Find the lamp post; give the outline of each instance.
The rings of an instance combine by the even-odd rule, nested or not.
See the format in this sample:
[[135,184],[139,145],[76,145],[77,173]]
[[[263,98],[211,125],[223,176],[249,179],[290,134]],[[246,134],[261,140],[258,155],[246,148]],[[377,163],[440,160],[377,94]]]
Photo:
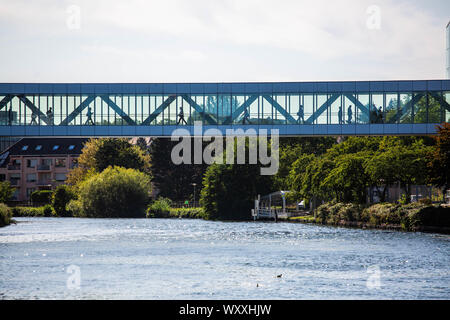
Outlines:
[[194,208],[195,206],[196,200],[195,202],[196,198],[196,185],[198,184],[194,183],[191,183],[192,186],[193,184],[194,190]]

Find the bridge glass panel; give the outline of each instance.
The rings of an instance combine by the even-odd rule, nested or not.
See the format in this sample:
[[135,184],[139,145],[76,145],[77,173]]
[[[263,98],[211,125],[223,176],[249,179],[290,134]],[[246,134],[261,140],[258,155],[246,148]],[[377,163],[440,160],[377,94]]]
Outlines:
[[260,99],[258,96],[255,100],[255,95],[248,95],[250,96],[246,96],[246,102],[248,99],[252,99],[249,101],[252,102],[249,107],[250,119],[251,124],[256,124],[260,123],[260,117],[261,113],[260,106]]
[[399,107],[399,123],[412,123],[412,106],[411,108],[412,100],[412,94],[410,93],[402,93],[400,94]]
[[428,114],[427,112],[428,117],[426,122],[436,123],[440,123],[444,119],[443,114],[445,109],[443,103],[441,105],[441,101],[443,102],[443,99],[442,92],[436,92],[432,94],[428,93],[427,95],[428,103]]
[[445,92],[444,95],[446,104],[444,104],[445,114],[444,116],[445,122],[450,122],[450,92]]
[[272,106],[271,105],[267,100],[260,97],[259,98],[259,102],[261,110],[261,113],[260,124],[265,125],[270,125],[272,124],[273,114]]
[[398,100],[399,96],[398,93],[386,93],[385,98],[385,122],[388,123],[397,123],[397,114],[399,110]]
[[355,114],[357,109],[354,103],[349,99],[347,95],[344,95],[343,100],[343,111],[342,109],[343,117],[343,123],[348,124],[356,123],[355,122]]
[[370,122],[373,123],[383,123],[385,119],[384,112],[384,95],[381,93],[372,93],[371,95],[370,116]]
[[328,122],[330,124],[342,124],[344,119],[343,110],[342,96],[338,96],[340,97],[333,102],[332,102],[329,109],[330,109],[329,117]]
[[368,93],[364,93],[356,95],[356,97],[359,103],[358,104],[359,108],[356,108],[355,117],[357,123],[360,124],[365,124],[369,123],[369,113],[370,97]]
[[316,117],[315,125],[316,124],[327,124],[327,118],[329,105],[328,104],[328,96],[323,94],[319,94],[317,95],[316,96],[316,108],[315,112],[318,113],[318,117]]
[[302,97],[302,103],[304,107],[304,115],[305,121],[306,121],[312,117],[315,109],[315,96],[312,94],[304,94]]
[[428,115],[427,114],[427,97],[426,92],[421,92],[419,93],[414,93],[414,99],[413,118],[413,122],[416,123],[426,123]]

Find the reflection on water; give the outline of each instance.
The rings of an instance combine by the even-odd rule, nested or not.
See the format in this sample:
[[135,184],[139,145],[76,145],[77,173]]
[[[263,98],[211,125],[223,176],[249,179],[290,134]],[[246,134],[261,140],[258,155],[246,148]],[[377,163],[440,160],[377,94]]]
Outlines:
[[16,218],[20,223],[0,229],[0,299],[47,299],[450,299],[450,276],[449,267],[450,237],[446,235],[339,228],[287,223],[237,222],[217,222],[177,219],[83,219],[61,218]]

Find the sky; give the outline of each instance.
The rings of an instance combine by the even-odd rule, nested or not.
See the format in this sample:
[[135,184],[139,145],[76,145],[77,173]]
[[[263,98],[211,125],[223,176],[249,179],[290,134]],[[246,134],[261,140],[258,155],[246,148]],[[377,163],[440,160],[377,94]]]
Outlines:
[[435,79],[445,79],[445,28],[450,19],[450,0],[337,0],[157,0],[0,0],[0,82],[231,82],[254,81],[315,81]]

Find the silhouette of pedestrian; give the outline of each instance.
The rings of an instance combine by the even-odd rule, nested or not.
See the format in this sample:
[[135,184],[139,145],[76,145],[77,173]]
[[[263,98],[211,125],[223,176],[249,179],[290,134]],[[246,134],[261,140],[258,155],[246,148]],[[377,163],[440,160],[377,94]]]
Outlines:
[[177,125],[179,125],[182,120],[187,126],[187,123],[185,119],[184,120],[184,116],[183,107],[180,107],[180,112],[179,110]]
[[348,119],[347,121],[349,125],[352,121],[352,105],[349,105],[347,112],[347,115]]
[[338,116],[339,124],[342,124],[342,106],[340,106],[338,112]]
[[37,118],[36,114],[32,113],[31,118],[30,126],[31,125],[37,125],[37,123],[36,118]]
[[51,106],[47,111],[46,114],[50,125],[54,124],[53,123],[53,114]]
[[88,125],[90,122],[92,125],[96,125],[95,124],[92,119],[92,114],[93,116],[92,109],[91,107],[88,107],[88,110],[86,114],[87,118],[86,123],[85,121],[85,125]]
[[250,115],[246,107],[244,111],[243,123],[244,125],[247,121],[249,125],[250,124],[252,123],[249,120]]
[[302,123],[303,125],[304,121],[304,109],[303,105],[300,105],[299,108],[299,110],[297,114],[298,115],[298,119],[297,121],[298,123]]
[[8,112],[8,124],[11,125],[12,123],[13,117],[13,113],[12,108],[11,106]]
[[383,116],[382,107],[380,106],[378,110],[378,115],[379,123],[383,123]]

